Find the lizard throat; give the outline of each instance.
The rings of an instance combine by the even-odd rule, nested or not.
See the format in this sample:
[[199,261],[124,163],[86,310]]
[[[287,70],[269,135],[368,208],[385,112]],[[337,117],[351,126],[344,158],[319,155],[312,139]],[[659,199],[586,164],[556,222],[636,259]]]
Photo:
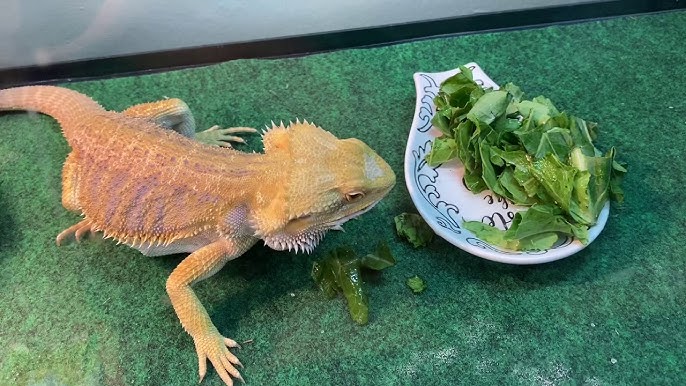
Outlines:
[[342,224],[365,213],[373,208],[379,202],[377,201],[355,212],[332,221],[302,231],[296,234],[290,234],[283,232],[279,232],[275,234],[264,237],[263,239],[266,245],[273,249],[281,251],[287,250],[290,251],[312,253],[315,248],[324,237],[329,230],[343,230]]

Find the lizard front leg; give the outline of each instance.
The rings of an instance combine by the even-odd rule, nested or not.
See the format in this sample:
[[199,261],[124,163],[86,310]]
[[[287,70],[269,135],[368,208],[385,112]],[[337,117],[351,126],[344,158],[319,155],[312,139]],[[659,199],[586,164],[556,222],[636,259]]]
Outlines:
[[196,133],[196,124],[192,112],[185,102],[176,98],[172,98],[154,102],[139,104],[122,111],[122,114],[133,117],[145,118],[168,129],[173,130],[189,138],[192,138],[200,142],[215,146],[231,147],[230,142],[236,142],[243,143],[246,141],[235,135],[241,133],[253,133],[258,131],[254,128],[240,127],[226,128],[222,129],[216,125],[202,132]]
[[198,356],[200,382],[204,378],[206,371],[206,361],[209,359],[223,381],[228,385],[234,384],[231,377],[244,381],[235,366],[243,367],[236,356],[230,352],[228,348],[240,347],[235,341],[222,336],[212,322],[207,312],[193,291],[190,286],[215,274],[230,260],[239,256],[252,246],[257,240],[251,237],[243,237],[235,239],[222,239],[199,249],[188,256],[177,266],[167,280],[166,289],[174,309],[183,327],[193,338]]

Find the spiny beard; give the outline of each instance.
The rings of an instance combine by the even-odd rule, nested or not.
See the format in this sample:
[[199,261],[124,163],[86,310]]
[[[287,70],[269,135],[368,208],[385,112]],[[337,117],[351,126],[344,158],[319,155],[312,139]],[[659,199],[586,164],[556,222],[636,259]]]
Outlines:
[[324,230],[316,230],[294,235],[290,235],[282,233],[272,236],[266,237],[264,240],[265,244],[271,248],[277,250],[286,250],[290,251],[311,253],[323,238],[326,233]]

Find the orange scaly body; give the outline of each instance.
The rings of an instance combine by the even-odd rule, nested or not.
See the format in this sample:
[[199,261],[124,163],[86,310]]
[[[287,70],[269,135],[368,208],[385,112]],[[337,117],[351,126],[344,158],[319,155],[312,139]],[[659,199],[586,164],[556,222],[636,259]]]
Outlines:
[[87,96],[65,88],[46,86],[28,86],[0,91],[0,110],[33,110],[52,116],[57,120],[71,149],[62,172],[62,202],[65,208],[83,215],[83,220],[57,235],[57,244],[72,237],[78,240],[88,232],[100,232],[147,255],[160,255],[183,252],[190,253],[169,276],[166,288],[182,326],[193,338],[198,356],[200,378],[204,377],[208,358],[226,384],[232,384],[232,378],[242,379],[235,367],[241,363],[227,348],[238,347],[236,342],[221,335],[191,288],[192,284],[214,275],[226,262],[243,254],[260,238],[271,248],[311,251],[329,229],[340,229],[344,222],[369,210],[388,193],[395,183],[395,175],[386,162],[360,140],[339,138],[308,122],[273,126],[263,134],[265,154],[247,153],[218,147],[244,140],[231,134],[253,132],[251,128],[210,129],[196,134],[192,114],[183,100],[171,99],[134,106],[120,113],[106,110]]

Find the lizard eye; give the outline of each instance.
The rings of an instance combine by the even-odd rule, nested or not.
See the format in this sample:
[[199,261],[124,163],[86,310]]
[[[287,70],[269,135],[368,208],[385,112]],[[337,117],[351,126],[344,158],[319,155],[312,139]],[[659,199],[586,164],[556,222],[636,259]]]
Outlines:
[[348,192],[350,193],[346,193],[345,196],[346,201],[351,202],[361,199],[363,196],[364,198],[364,193],[360,192]]

